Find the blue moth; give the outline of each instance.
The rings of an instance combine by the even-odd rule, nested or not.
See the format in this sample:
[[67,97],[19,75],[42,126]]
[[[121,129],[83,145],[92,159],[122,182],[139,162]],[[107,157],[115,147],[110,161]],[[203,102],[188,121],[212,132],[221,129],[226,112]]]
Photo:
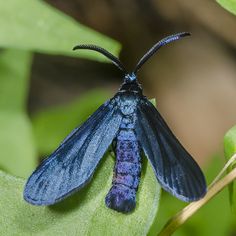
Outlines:
[[203,174],[199,166],[185,149],[174,135],[152,103],[143,95],[141,86],[138,82],[136,74],[141,67],[161,46],[191,34],[184,32],[166,37],[157,43],[141,58],[132,73],[128,73],[119,59],[104,49],[94,45],[78,45],[73,49],[87,49],[96,51],[102,54],[111,60],[124,74],[124,81],[119,90],[114,97],[109,100],[102,105],[79,127],[73,130],[53,153],[45,160],[38,167],[29,178],[25,186],[24,193],[24,199],[28,202],[35,205],[51,205],[62,200],[76,191],[84,187],[91,179],[99,163],[110,145],[115,143],[115,149],[116,159],[111,189],[109,191],[105,199],[106,206],[119,212],[128,213],[135,209],[136,201],[136,194],[139,185],[141,173],[141,154],[143,151],[150,163],[157,179],[163,189],[170,193],[181,200],[188,202],[195,201],[203,197],[206,193],[206,182]]

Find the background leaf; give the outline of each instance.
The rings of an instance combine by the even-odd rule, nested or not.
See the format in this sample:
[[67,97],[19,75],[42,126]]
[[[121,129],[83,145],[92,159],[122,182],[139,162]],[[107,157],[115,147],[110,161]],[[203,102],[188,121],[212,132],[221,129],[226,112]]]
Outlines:
[[72,52],[72,47],[78,44],[84,43],[85,44],[91,43],[98,44],[116,55],[117,55],[120,49],[120,45],[113,40],[80,24],[68,16],[52,7],[43,1],[37,0],[34,1],[30,0],[11,0],[7,1],[0,1],[0,47],[16,48],[51,54],[59,54],[63,55],[83,57],[105,61],[105,57],[100,54],[83,51],[77,52]]
[[1,82],[0,91],[0,110],[18,112],[25,112],[28,90],[29,77],[32,60],[32,55],[31,53],[19,50],[2,50],[0,53],[0,84]]
[[137,206],[133,213],[126,215],[116,212],[106,207],[104,201],[105,196],[111,186],[112,176],[112,172],[114,165],[114,160],[111,156],[106,155],[103,160],[90,184],[81,191],[73,195],[62,202],[50,207],[39,207],[31,205],[23,201],[22,196],[24,181],[0,172],[0,187],[1,191],[0,198],[0,207],[1,211],[0,218],[0,235],[8,236],[19,235],[73,235],[146,235],[154,219],[157,212],[160,194],[160,189],[153,172],[150,166],[145,164],[142,173],[141,183],[138,192]]
[[15,175],[24,177],[29,175],[32,170],[37,166],[36,153],[30,120],[25,113],[25,106],[28,90],[28,80],[32,57],[31,53],[17,50],[5,50],[0,52],[0,70],[1,74],[0,79],[1,86],[0,87],[0,129],[1,133],[0,138],[0,168],[1,168]]
[[37,164],[36,153],[34,146],[33,136],[30,121],[26,115],[22,113],[6,112],[0,112],[0,128],[1,132],[0,139],[0,148],[1,152],[0,157],[0,168],[14,175],[24,177],[29,176],[34,168],[35,168]]
[[236,0],[216,0],[220,5],[230,12],[236,15]]

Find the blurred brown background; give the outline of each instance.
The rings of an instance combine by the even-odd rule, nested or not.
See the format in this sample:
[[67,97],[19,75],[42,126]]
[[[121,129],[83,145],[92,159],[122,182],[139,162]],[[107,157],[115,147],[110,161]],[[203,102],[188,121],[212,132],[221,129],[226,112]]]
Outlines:
[[[151,98],[156,98],[158,108],[174,132],[181,141],[200,163],[204,164],[215,154],[223,154],[223,137],[226,131],[236,123],[236,18],[218,5],[216,2],[208,0],[175,0],[165,1],[157,0],[125,1],[111,0],[88,1],[74,0],[48,0],[49,3],[71,16],[80,22],[121,42],[123,47],[120,57],[127,68],[131,70],[140,57],[157,41],[168,35],[183,31],[188,31],[192,33],[192,37],[176,42],[163,48],[145,64],[139,73],[138,77],[144,89],[144,94]],[[37,54],[34,61],[29,102],[29,109],[31,113],[43,108],[57,104],[62,104],[72,100],[92,88],[106,87],[114,93],[122,82],[122,78],[119,72],[113,65],[79,59],[41,55]]]

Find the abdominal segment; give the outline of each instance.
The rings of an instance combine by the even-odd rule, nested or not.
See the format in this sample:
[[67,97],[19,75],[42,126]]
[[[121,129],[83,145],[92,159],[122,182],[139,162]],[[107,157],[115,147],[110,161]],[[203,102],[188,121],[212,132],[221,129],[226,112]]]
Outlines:
[[135,208],[136,202],[136,192],[137,192],[140,179],[141,169],[140,151],[140,147],[133,129],[121,129],[117,137],[116,150],[116,161],[114,170],[114,174],[111,188],[109,192],[106,197],[105,202],[108,207],[113,209],[117,211],[126,213],[130,212]]

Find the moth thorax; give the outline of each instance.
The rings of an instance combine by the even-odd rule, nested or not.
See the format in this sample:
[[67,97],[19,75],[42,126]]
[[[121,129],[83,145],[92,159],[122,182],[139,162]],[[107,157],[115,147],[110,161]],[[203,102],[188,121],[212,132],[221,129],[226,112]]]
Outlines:
[[134,96],[130,95],[126,95],[128,96],[124,96],[123,99],[124,99],[120,106],[120,110],[122,113],[122,114],[126,116],[131,115],[135,112],[137,104],[137,102]]

